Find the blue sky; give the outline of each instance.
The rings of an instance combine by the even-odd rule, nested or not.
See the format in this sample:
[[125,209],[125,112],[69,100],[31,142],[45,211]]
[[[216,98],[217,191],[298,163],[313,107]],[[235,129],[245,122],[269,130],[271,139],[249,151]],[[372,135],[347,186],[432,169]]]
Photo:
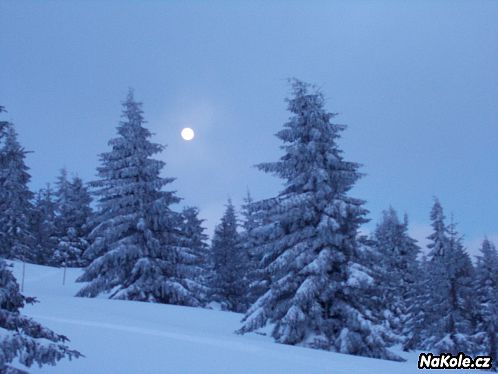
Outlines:
[[[390,205],[410,216],[413,235],[422,240],[428,233],[428,218],[433,196],[439,197],[448,215],[452,212],[470,248],[475,248],[485,235],[498,239],[498,1],[391,1],[231,2],[129,1],[33,2],[0,1],[0,103],[8,109],[7,117],[15,123],[23,146],[34,152],[28,156],[34,190],[54,180],[61,166],[89,181],[94,179],[99,153],[107,150],[107,142],[114,134],[121,110],[120,103],[130,86],[135,88],[137,98],[143,101],[149,128],[156,134],[153,140],[169,146],[159,157],[168,163],[163,175],[178,177],[173,186],[186,204],[199,206],[210,230],[217,221],[229,196],[238,204],[248,187],[256,199],[272,196],[280,190],[280,180],[257,171],[252,165],[280,157],[279,141],[273,136],[288,118],[284,99],[288,93],[287,77],[296,77],[318,85],[326,93],[328,110],[339,113],[338,122],[349,125],[341,141],[347,159],[362,163],[365,175],[351,193],[368,201],[371,221],[364,230],[372,230],[382,211]],[[182,141],[178,132],[186,125],[196,129],[197,137],[190,143]]]

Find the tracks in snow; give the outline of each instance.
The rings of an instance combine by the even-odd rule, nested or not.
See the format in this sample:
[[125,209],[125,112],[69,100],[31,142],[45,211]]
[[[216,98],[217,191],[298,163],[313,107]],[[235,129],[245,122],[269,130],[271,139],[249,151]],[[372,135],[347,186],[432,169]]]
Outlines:
[[162,337],[170,339],[217,347],[225,349],[247,352],[259,352],[263,350],[255,345],[248,344],[248,341],[239,342],[236,335],[233,336],[233,340],[220,340],[219,338],[207,337],[203,337],[182,333],[178,333],[138,327],[128,326],[117,324],[91,321],[75,319],[61,318],[39,315],[29,315],[36,320],[43,320],[56,322],[66,324],[99,328],[144,335]]

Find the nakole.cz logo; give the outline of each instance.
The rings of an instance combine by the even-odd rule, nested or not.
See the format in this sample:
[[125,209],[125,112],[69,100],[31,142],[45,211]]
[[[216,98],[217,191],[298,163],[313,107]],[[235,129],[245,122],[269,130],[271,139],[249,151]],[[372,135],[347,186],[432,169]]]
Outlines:
[[474,359],[461,352],[455,356],[451,354],[447,354],[443,353],[439,355],[435,355],[431,353],[422,353],[419,355],[418,366],[419,369],[492,369],[492,357],[488,356],[478,356]]

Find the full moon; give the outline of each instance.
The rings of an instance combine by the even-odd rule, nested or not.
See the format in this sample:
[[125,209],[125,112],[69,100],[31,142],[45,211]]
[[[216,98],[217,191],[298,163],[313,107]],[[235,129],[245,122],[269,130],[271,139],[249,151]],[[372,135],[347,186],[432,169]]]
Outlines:
[[195,134],[194,133],[193,129],[186,127],[188,128],[183,128],[181,132],[181,135],[184,140],[189,141],[193,139]]

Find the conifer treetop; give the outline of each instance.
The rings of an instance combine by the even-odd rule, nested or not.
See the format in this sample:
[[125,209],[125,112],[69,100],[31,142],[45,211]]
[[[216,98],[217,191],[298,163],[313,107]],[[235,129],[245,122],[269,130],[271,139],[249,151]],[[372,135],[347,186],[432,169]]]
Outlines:
[[357,170],[361,164],[344,161],[341,151],[337,144],[340,134],[347,126],[333,123],[332,119],[338,114],[329,112],[324,108],[325,100],[323,94],[314,86],[296,79],[290,79],[293,96],[287,99],[288,110],[293,114],[276,135],[284,143],[281,147],[285,153],[278,162],[261,163],[256,166],[261,170],[272,173],[285,180],[287,188],[283,193],[299,190],[304,192],[317,190],[317,186],[327,189],[329,194],[342,194],[348,191],[361,175]]

